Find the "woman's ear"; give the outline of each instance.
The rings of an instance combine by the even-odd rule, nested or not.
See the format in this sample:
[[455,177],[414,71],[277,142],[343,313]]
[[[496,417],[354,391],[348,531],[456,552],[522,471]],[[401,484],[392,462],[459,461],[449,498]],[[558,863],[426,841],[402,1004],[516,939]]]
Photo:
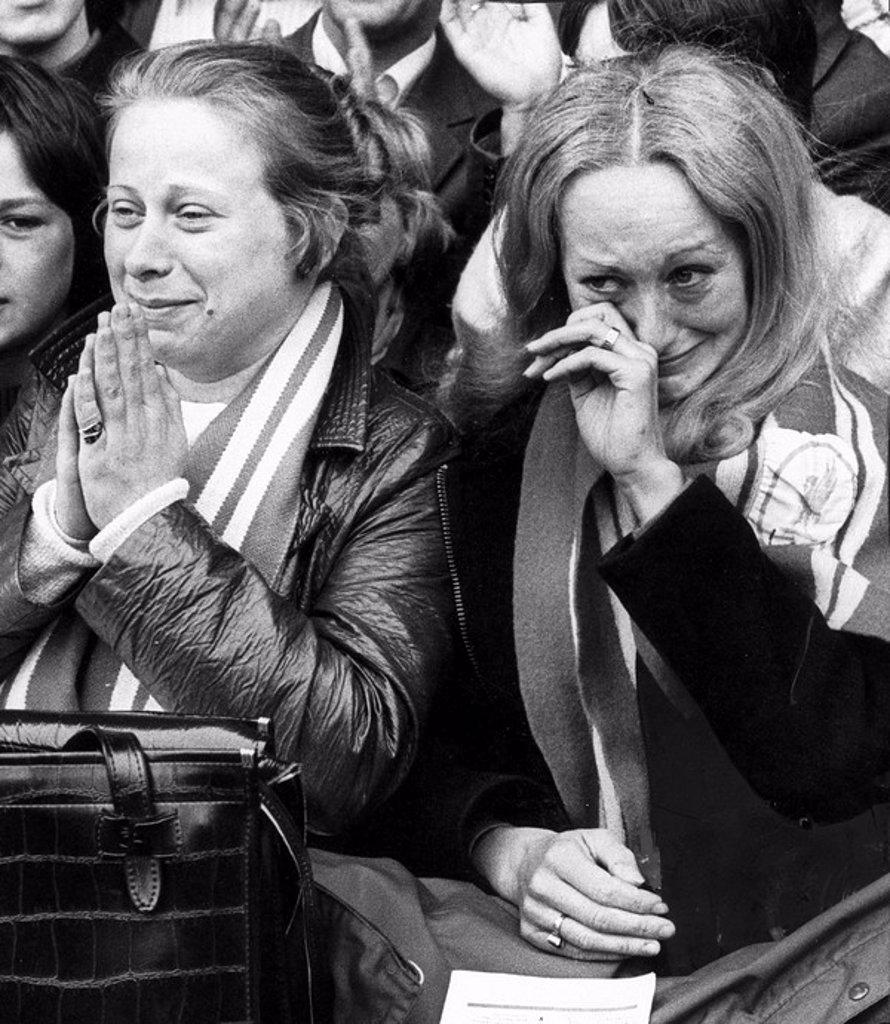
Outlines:
[[338,249],[348,223],[348,214],[345,204],[338,198],[329,202],[325,209],[313,209],[310,213],[302,208],[295,208],[288,211],[291,242],[289,253],[294,262],[297,272],[303,276],[320,273],[328,266]]

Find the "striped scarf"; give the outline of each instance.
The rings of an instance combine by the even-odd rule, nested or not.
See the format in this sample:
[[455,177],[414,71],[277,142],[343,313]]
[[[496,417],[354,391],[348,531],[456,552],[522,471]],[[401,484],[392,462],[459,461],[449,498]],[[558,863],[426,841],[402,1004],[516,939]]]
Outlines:
[[[567,811],[576,827],[606,826],[635,852],[649,883],[658,886],[658,859],[650,828],[648,778],[636,696],[637,674],[649,670],[666,689],[686,693],[637,631],[623,607],[595,570],[600,557],[635,527],[631,513],[580,441],[568,388],[552,385],[544,395],[526,452],[514,563],[514,620],[520,684],[532,731],[547,761]],[[887,397],[859,377],[819,364],[762,424],[754,443],[739,455],[714,463],[689,467],[690,474],[706,473],[746,517],[769,555],[813,598],[831,626],[890,639],[890,550],[887,533]]]
[[[297,323],[252,382],[209,424],[192,445],[184,474],[189,483],[189,499],[217,537],[240,553],[257,568],[270,587],[283,594],[287,588],[288,553],[299,508],[302,465],[337,354],[343,323],[342,301],[336,289],[327,282],[317,286]],[[115,651],[96,636],[71,607],[45,628],[6,687],[3,707],[51,710],[163,710]]]

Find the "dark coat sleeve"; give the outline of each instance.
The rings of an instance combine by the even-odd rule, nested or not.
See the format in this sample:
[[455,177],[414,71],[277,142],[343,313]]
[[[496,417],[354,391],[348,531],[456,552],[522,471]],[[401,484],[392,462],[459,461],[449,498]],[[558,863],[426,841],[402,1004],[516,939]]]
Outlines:
[[[351,848],[367,853],[396,857],[418,874],[465,878],[484,884],[473,869],[469,855],[473,839],[488,825],[496,822],[561,830],[570,826],[549,771],[531,734],[517,680],[512,629],[512,554],[520,485],[524,434],[501,445],[489,430],[486,442],[493,450],[484,457],[455,460],[446,473],[445,525],[462,651],[448,685],[441,689],[431,720],[429,733],[408,781],[395,798],[373,818],[371,832],[357,837]],[[518,413],[510,419],[525,422]]]
[[875,778],[890,768],[890,645],[878,638],[831,630],[814,604],[768,559],[746,521],[707,478],[700,477],[638,538],[626,538],[604,558],[599,569],[634,621],[696,699],[735,764],[757,791],[787,813],[828,820],[846,817],[863,810],[876,800]]
[[190,505],[177,501],[136,529],[86,584],[77,598],[77,611],[98,636],[108,643],[166,710],[192,714],[272,717],[279,757],[302,761],[311,830],[326,833],[339,831],[397,787],[414,756],[419,732],[450,649],[450,598],[436,494],[436,467],[450,452],[451,436],[440,424],[423,423],[411,436],[393,440],[376,473],[357,497],[361,507],[351,510],[335,557],[304,612],[292,598],[274,593],[254,567],[233,549],[222,543]]

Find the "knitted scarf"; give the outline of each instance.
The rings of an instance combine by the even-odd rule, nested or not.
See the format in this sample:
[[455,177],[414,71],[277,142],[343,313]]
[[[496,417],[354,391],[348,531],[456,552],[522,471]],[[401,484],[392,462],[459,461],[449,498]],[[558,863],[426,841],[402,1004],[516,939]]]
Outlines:
[[[659,864],[650,826],[648,777],[635,688],[638,671],[648,668],[672,699],[683,692],[666,666],[636,632],[622,605],[595,570],[599,558],[635,526],[631,513],[580,440],[567,386],[551,385],[542,400],[525,456],[514,564],[514,622],[521,691],[533,733],[547,761],[566,808],[576,827],[606,826],[633,850],[649,883],[658,886]],[[887,532],[887,397],[857,376],[819,364],[762,424],[751,447],[732,458],[687,468],[690,474],[707,473],[748,520],[768,554],[815,600],[831,626],[890,639],[890,547]]]
[[[295,326],[254,379],[206,428],[191,447],[184,475],[189,483],[189,500],[221,540],[237,550],[257,568],[270,587],[282,593],[286,590],[285,568],[299,506],[302,465],[337,354],[343,323],[342,301],[336,289],[329,283],[318,285]],[[163,710],[114,650],[94,635],[72,607],[43,630],[16,673],[6,682],[3,707],[54,710]]]

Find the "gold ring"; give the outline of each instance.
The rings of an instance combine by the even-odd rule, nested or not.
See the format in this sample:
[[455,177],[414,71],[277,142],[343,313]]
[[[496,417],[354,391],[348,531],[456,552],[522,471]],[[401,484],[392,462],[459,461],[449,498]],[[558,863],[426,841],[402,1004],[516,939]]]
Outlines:
[[546,937],[546,941],[553,947],[557,949],[561,948],[564,940],[561,934],[561,928],[564,922],[566,915],[561,912],[553,929]]
[[621,336],[620,330],[614,326],[610,326],[610,336],[600,342],[599,347],[608,352],[613,351],[617,342]]
[[88,445],[94,444],[101,436],[104,430],[104,423],[99,419],[78,430],[81,440]]

